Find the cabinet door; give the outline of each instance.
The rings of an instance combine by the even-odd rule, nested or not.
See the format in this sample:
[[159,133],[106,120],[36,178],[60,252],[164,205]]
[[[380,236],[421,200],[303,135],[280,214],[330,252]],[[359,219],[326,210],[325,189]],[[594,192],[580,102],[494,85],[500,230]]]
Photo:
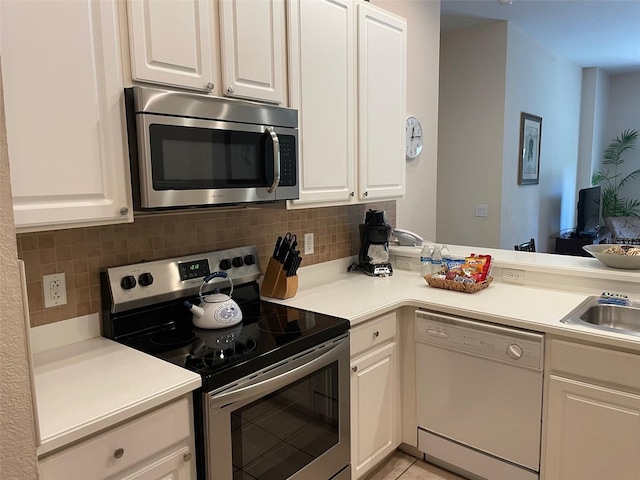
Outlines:
[[131,65],[131,72],[134,80],[207,91],[214,90],[217,79],[215,75],[218,62],[217,57],[217,46],[214,40],[213,3],[208,0],[127,0]]
[[221,38],[223,91],[224,95],[279,104],[284,102],[284,70],[283,53],[285,41],[284,16],[285,15],[284,0],[247,1],[243,0],[220,0],[220,22]]
[[110,478],[107,480],[190,480],[195,477],[195,472],[193,465],[192,455],[188,447],[184,446],[182,448],[160,456],[152,461],[148,462],[141,466],[132,467],[129,472],[123,475],[118,475]]
[[636,479],[640,477],[640,396],[588,384],[552,375],[549,380],[548,415],[546,422],[546,460],[543,458],[543,478],[569,480]]
[[20,1],[1,1],[2,63],[7,131],[15,221],[19,231],[132,221],[128,156],[125,143],[123,85],[119,44],[116,1],[53,0],[44,2]]
[[293,0],[288,3],[290,85],[290,102],[292,107],[299,110],[300,199],[293,204],[332,202],[348,203],[355,200],[355,104],[356,100],[355,81],[355,30],[354,7],[352,0]]
[[406,21],[362,2],[358,7],[358,146],[359,190],[360,200],[400,197],[405,194],[405,155],[406,77]]
[[352,453],[351,466],[353,480],[359,478],[374,467],[399,445],[398,433],[399,417],[397,358],[396,342],[394,342],[353,360],[351,366],[351,441]]

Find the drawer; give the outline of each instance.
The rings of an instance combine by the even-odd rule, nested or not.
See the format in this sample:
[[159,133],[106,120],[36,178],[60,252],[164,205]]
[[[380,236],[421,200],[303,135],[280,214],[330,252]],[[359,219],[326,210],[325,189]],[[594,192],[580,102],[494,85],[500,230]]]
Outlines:
[[350,353],[352,357],[364,351],[382,344],[394,338],[396,334],[396,312],[391,312],[375,319],[366,322],[351,329],[350,336]]
[[635,389],[640,389],[640,355],[571,342],[555,339],[551,339],[550,344],[550,366],[552,373],[556,373],[587,378],[606,383],[618,385]]
[[110,476],[143,460],[191,436],[189,403],[186,397],[182,399],[92,438],[45,457],[37,463],[41,480],[68,480],[74,478],[101,479]]

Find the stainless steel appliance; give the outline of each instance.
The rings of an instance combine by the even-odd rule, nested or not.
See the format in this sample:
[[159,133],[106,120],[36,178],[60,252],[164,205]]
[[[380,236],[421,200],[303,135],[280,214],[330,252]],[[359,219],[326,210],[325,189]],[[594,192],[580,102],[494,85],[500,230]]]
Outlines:
[[297,110],[205,95],[136,86],[125,90],[128,132],[135,209],[147,210],[268,202],[299,198],[298,167],[298,119]]
[[384,211],[372,210],[368,210],[365,215],[365,219],[364,224],[360,224],[359,228],[361,245],[359,253],[359,259],[358,268],[369,275],[381,276],[392,275],[392,267],[389,261],[389,252],[388,243],[393,229],[386,221]]
[[[276,480],[350,479],[349,402],[349,322],[343,319],[262,301],[257,281],[261,273],[256,246],[239,248],[106,269],[101,275],[103,335],[109,338],[199,373],[202,377],[202,388],[193,394],[196,441],[196,460],[199,480],[228,480],[232,478],[248,478]],[[221,329],[201,329],[193,325],[191,311],[183,305],[184,301],[196,301],[204,277],[210,278],[217,269],[233,278],[233,297],[243,314],[242,323]],[[208,284],[213,288],[225,287],[230,283],[224,278],[212,277]]]
[[418,447],[428,460],[462,474],[468,478],[494,480],[535,480],[539,479],[543,377],[543,334],[503,327],[456,317],[416,310],[418,420]]

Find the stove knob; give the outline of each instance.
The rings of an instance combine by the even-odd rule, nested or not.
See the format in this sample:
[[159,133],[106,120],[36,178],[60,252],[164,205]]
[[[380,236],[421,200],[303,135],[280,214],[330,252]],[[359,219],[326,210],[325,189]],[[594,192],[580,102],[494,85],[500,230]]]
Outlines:
[[134,288],[136,285],[136,281],[135,277],[131,275],[127,275],[121,279],[121,283],[120,284],[123,289],[128,290]]
[[255,259],[253,255],[249,254],[244,257],[244,261],[245,265],[254,265],[255,263]]
[[148,286],[152,284],[154,280],[152,274],[148,272],[144,272],[146,273],[143,273],[139,276],[138,281],[141,286]]
[[242,267],[244,264],[242,257],[235,257],[232,259],[232,263],[234,267]]
[[231,268],[231,261],[228,259],[222,259],[219,264],[219,268],[222,270],[227,270]]

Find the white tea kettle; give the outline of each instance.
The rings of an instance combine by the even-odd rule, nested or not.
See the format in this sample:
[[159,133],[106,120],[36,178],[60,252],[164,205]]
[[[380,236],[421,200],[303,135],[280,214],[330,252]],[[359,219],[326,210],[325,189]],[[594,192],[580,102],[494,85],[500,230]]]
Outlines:
[[[199,290],[200,303],[199,307],[187,301],[183,304],[193,313],[192,321],[194,326],[205,329],[215,329],[226,328],[237,324],[242,321],[242,313],[237,303],[230,297],[233,293],[233,283],[230,277],[224,272],[215,272],[208,275],[204,278]],[[213,293],[203,297],[202,291],[203,287],[211,280],[219,277],[228,279],[231,287],[228,295],[220,293],[219,289],[214,289]]]

